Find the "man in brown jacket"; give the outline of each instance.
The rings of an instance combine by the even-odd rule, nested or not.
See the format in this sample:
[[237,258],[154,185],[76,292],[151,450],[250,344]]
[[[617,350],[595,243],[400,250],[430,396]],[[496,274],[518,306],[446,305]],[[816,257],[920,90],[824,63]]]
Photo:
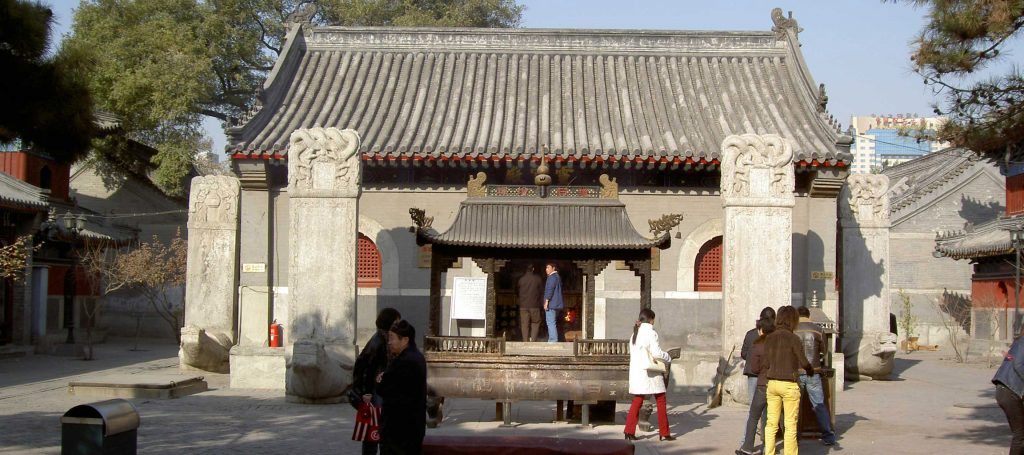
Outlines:
[[801,307],[797,309],[800,316],[798,326],[794,332],[800,339],[806,356],[814,369],[814,374],[801,374],[798,381],[802,392],[806,394],[816,416],[822,436],[821,440],[823,444],[830,446],[835,444],[836,438],[831,426],[829,410],[824,402],[824,396],[820,372],[825,349],[824,337],[818,325],[810,320],[810,313],[808,307]]

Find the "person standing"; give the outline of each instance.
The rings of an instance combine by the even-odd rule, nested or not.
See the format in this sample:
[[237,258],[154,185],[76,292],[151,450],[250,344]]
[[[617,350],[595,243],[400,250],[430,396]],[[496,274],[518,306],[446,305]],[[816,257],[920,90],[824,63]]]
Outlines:
[[1003,411],[1005,415],[1012,434],[1009,455],[1024,455],[1024,403],[1022,399],[1024,395],[1024,343],[1023,338],[1018,335],[1006,353],[1000,366],[992,379],[995,389],[996,402]]
[[[751,398],[744,438],[740,449],[735,451],[736,455],[752,455],[754,451],[754,441],[759,421],[761,431],[764,435],[764,425],[767,408],[766,392],[767,386],[767,370],[764,366],[765,344],[766,337],[775,330],[775,313],[773,309],[767,308],[772,310],[771,313],[759,319],[757,328],[759,335],[752,345],[749,362],[756,379],[755,388]],[[762,310],[762,315],[767,314]]]
[[562,293],[562,283],[556,266],[552,261],[546,264],[545,271],[547,275],[544,294],[544,307],[546,322],[548,333],[548,342],[553,343],[558,342],[559,338],[557,328],[557,320],[559,311],[564,308],[564,303]]
[[[363,402],[380,406],[380,399],[378,395],[376,377],[386,369],[389,360],[388,339],[388,332],[391,326],[401,318],[400,313],[393,308],[384,308],[379,313],[375,322],[377,330],[364,347],[357,358],[353,368],[353,391],[362,397]],[[362,455],[376,455],[378,451],[378,443],[364,439],[362,443]]]
[[535,273],[533,264],[527,265],[525,273],[519,279],[517,283],[517,302],[519,307],[520,329],[521,329],[522,341],[535,341],[538,335],[541,319],[542,297],[542,279]]
[[810,313],[807,307],[803,306],[798,308],[799,321],[795,333],[801,340],[805,356],[813,367],[815,374],[800,374],[799,381],[801,392],[806,394],[814,412],[821,432],[821,442],[828,446],[834,445],[836,441],[836,436],[831,427],[831,419],[829,411],[824,401],[824,395],[820,371],[826,348],[823,335],[818,325],[810,320]]
[[393,359],[385,371],[378,375],[378,392],[382,399],[382,421],[380,426],[381,444],[381,455],[414,455],[422,453],[422,445],[425,434],[426,414],[427,374],[424,356],[417,348],[415,341],[415,330],[407,321],[399,320],[388,331],[388,347]]
[[798,454],[797,437],[797,421],[800,399],[800,389],[798,384],[799,370],[803,369],[809,376],[815,372],[806,358],[800,338],[792,332],[798,324],[798,314],[794,307],[786,305],[777,311],[776,330],[765,338],[765,357],[767,370],[766,375],[768,379],[766,390],[768,413],[764,435],[764,455],[775,455],[776,434],[778,430],[780,414],[784,413],[785,430],[784,435],[784,455],[794,455]]
[[639,411],[647,395],[653,394],[657,405],[659,429],[659,439],[663,441],[671,441],[676,439],[670,434],[667,414],[666,393],[666,385],[661,374],[656,372],[651,372],[646,369],[652,358],[661,359],[668,363],[671,359],[669,354],[661,350],[658,335],[653,326],[655,314],[650,308],[645,308],[640,311],[638,319],[635,323],[631,340],[630,349],[629,385],[628,390],[633,398],[624,429],[625,440],[636,440],[635,432],[639,417]]
[[[774,323],[775,317],[775,310],[771,307],[764,307],[760,313],[758,319],[755,320],[755,326],[746,333],[744,339],[741,349],[741,358],[745,361],[743,373],[747,378],[747,393],[748,398],[752,398],[757,388],[758,378],[757,373],[752,371],[752,363],[751,359],[752,353],[752,347],[755,340],[759,339],[762,333],[760,326],[762,320],[769,316]],[[742,445],[745,441],[745,436],[741,441]],[[757,422],[754,422],[756,428]]]

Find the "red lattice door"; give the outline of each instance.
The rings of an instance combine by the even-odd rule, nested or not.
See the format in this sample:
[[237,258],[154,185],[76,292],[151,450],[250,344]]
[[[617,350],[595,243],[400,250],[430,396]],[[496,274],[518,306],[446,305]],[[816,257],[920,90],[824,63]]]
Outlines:
[[379,288],[381,285],[381,260],[379,251],[374,243],[367,237],[360,233],[358,239],[357,261],[358,287],[373,288]]
[[695,259],[695,291],[722,291],[722,237],[720,236],[709,241],[702,246]]

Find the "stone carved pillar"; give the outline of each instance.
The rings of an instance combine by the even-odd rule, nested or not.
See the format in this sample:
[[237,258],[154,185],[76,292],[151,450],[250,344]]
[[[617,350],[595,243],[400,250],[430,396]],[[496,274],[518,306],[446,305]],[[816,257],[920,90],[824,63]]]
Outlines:
[[728,136],[722,144],[721,191],[724,209],[723,256],[722,363],[732,355],[724,387],[723,396],[741,402],[749,402],[745,378],[742,374],[740,351],[745,333],[753,327],[761,309],[766,306],[778,307],[791,304],[792,271],[792,213],[795,202],[791,146],[786,139],[774,134],[763,135],[745,134]]
[[238,245],[240,184],[236,178],[229,176],[201,176],[193,179],[191,183],[188,220],[187,279],[185,294],[185,311],[179,356],[182,368],[227,373],[229,369],[229,351],[237,336],[235,324],[237,319],[236,290],[238,271]]
[[290,225],[289,230],[289,323],[285,337],[293,343],[288,362],[286,381],[286,397],[289,401],[312,403],[339,402],[342,398],[342,392],[351,380],[350,373],[356,354],[355,336],[356,270],[358,223],[358,199],[360,188],[359,136],[355,131],[332,128],[298,129],[290,135],[288,183]]
[[849,177],[840,194],[840,215],[842,230],[842,328],[842,349],[845,355],[846,378],[850,380],[867,379],[881,379],[889,376],[893,369],[893,358],[897,349],[897,337],[889,331],[890,300],[889,295],[889,240],[890,218],[888,192],[888,178],[884,175],[854,175]]

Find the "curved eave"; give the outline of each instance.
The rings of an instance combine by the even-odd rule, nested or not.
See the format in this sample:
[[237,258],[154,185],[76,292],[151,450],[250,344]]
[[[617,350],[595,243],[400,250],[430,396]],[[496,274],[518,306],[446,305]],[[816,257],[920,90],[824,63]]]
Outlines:
[[417,229],[417,243],[476,248],[536,250],[646,250],[652,248],[668,249],[671,237],[667,233],[652,239],[643,236],[635,230],[626,213],[624,205],[617,200],[603,200],[599,199],[581,200],[520,199],[494,200],[470,198],[463,202],[452,225],[442,233],[432,229]]

